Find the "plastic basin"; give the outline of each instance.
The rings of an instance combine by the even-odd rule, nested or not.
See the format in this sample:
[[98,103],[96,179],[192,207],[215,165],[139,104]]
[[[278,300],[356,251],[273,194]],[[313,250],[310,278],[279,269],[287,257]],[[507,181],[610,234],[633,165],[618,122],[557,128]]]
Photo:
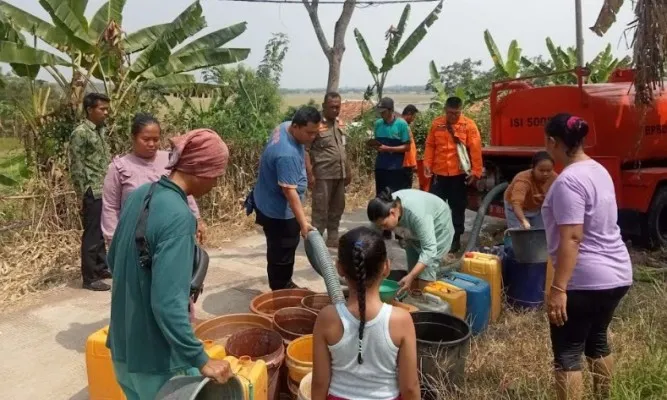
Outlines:
[[279,310],[274,314],[273,323],[274,330],[280,334],[286,344],[305,335],[309,335],[313,333],[314,327],[317,317],[316,313],[307,309],[299,307],[290,307]]
[[293,341],[287,348],[286,364],[288,368],[289,379],[295,383],[300,384],[302,380],[308,373],[312,372],[313,364],[313,335],[307,335]]
[[327,306],[332,304],[331,299],[328,294],[317,294],[313,295],[310,295],[303,298],[301,302],[302,307],[317,313]]
[[513,249],[516,260],[521,263],[546,263],[548,259],[548,254],[545,229],[536,228],[528,229],[517,228],[507,230],[511,239],[511,248]]
[[207,400],[230,399],[244,399],[244,388],[237,378],[233,378],[223,385],[218,384],[202,376],[178,376],[171,379],[164,384],[156,396],[155,400]]
[[450,387],[460,386],[464,383],[466,361],[469,353],[472,330],[466,322],[459,318],[448,314],[436,312],[416,312],[411,314],[415,326],[417,342],[418,362],[420,372],[423,399],[437,399],[436,389],[441,388],[443,384]]
[[224,346],[230,336],[238,332],[254,328],[272,329],[272,321],[267,317],[255,314],[236,314],[226,315],[210,319],[202,322],[196,326],[194,332],[196,337],[204,341],[212,341],[217,344]]
[[386,279],[381,282],[379,290],[381,300],[386,303],[391,303],[395,299],[398,292],[400,288],[398,282]]
[[253,313],[269,317],[273,317],[276,311],[288,307],[301,307],[301,301],[304,297],[315,294],[314,292],[306,289],[286,289],[269,292],[260,295],[251,300],[250,309]]
[[298,400],[311,400],[312,382],[312,372],[304,377],[301,382],[299,386],[298,396]]

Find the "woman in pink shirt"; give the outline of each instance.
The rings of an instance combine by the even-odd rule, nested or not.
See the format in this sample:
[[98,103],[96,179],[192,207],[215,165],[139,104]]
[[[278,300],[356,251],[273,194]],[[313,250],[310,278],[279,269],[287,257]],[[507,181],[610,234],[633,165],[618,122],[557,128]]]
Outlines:
[[[169,174],[166,168],[169,160],[169,153],[158,149],[161,133],[161,128],[156,118],[149,114],[140,113],[134,116],[131,131],[133,138],[133,148],[132,152],[121,157],[115,157],[110,164],[104,181],[103,192],[103,205],[101,225],[104,238],[108,245],[111,241],[120,216],[122,205],[132,191],[146,183],[158,181],[161,176]],[[197,219],[197,237],[199,241],[203,242],[205,231],[205,225],[201,219],[197,205],[193,197],[189,195],[188,202],[193,213]]]
[[589,130],[588,124],[581,118],[567,114],[557,114],[545,126],[547,151],[565,167],[547,192],[542,208],[542,215],[546,231],[548,249],[555,268],[553,281],[547,302],[554,361],[557,399],[577,400],[583,398],[582,354],[586,357],[593,376],[595,398],[605,399],[609,397],[613,360],[608,341],[608,328],[619,303],[626,294],[633,281],[631,260],[617,224],[618,211],[613,180],[607,170],[584,153],[584,139]]

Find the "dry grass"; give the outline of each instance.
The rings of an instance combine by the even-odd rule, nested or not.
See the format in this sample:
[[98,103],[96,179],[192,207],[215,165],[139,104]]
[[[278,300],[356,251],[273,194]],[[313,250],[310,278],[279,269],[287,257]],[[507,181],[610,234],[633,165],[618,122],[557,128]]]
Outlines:
[[[531,312],[517,312],[505,311],[497,323],[491,325],[485,334],[473,339],[467,365],[465,388],[459,393],[442,392],[441,399],[492,399],[496,400],[543,399],[554,399],[552,367],[552,356],[546,315],[543,310]],[[641,399],[667,399],[667,308],[663,307],[667,299],[667,294],[664,281],[655,282],[637,282],[621,304],[612,324],[610,338],[616,359],[616,367],[612,398],[628,400]],[[587,372],[587,398],[591,398],[591,377]]]

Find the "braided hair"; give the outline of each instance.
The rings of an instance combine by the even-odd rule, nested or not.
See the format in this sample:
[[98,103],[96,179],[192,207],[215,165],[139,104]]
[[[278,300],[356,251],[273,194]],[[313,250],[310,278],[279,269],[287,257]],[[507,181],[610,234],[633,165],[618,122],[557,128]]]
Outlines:
[[374,284],[380,278],[387,255],[386,245],[380,233],[366,227],[360,227],[351,230],[342,236],[339,244],[338,259],[350,284],[357,292],[359,315],[360,323],[358,337],[358,364],[363,364],[362,352],[363,348],[363,338],[366,321],[366,290]]

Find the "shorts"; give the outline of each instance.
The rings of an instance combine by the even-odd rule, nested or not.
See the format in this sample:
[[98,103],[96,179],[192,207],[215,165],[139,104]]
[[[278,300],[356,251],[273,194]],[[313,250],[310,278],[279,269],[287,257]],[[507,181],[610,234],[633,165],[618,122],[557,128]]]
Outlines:
[[582,371],[581,357],[583,353],[589,359],[597,359],[607,357],[611,352],[608,342],[608,328],[618,304],[628,291],[630,286],[603,290],[568,290],[566,307],[568,320],[561,328],[550,323],[550,331],[555,369],[559,371]]

